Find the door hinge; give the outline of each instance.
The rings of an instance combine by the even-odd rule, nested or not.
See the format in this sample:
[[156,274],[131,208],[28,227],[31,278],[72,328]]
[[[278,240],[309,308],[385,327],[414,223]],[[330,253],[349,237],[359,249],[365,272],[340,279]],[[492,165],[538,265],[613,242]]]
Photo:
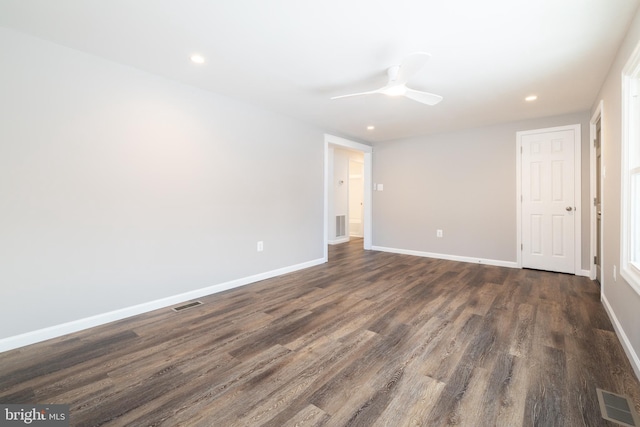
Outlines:
[[521,244],[521,252],[523,249],[523,244]]
[[593,261],[596,266],[598,264],[597,260],[597,256],[594,256],[594,261]]
[[594,198],[593,201],[594,206],[597,206],[597,198]]

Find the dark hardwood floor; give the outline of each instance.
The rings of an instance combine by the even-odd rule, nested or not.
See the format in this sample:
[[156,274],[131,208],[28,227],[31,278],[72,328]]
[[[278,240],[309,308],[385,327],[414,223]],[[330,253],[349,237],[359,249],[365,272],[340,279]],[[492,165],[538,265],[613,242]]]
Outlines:
[[615,426],[600,417],[595,387],[630,396],[640,410],[640,386],[600,302],[598,284],[583,277],[438,260],[362,250],[362,241],[330,247],[330,263],[200,299],[205,304],[178,313],[163,309],[35,345],[0,354],[0,403],[69,403],[72,426],[174,426],[419,426]]

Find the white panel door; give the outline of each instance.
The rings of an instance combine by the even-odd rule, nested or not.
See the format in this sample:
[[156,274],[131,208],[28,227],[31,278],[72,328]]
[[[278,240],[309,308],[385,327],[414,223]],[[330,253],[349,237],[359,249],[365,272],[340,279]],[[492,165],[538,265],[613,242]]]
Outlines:
[[522,242],[522,267],[575,274],[575,223],[576,207],[574,198],[575,162],[575,133],[572,129],[542,133],[526,134],[521,137],[521,146]]

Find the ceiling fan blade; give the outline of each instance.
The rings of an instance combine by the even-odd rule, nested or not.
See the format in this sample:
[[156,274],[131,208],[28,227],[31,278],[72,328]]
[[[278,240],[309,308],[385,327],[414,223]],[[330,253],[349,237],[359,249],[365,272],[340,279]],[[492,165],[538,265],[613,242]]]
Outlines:
[[411,77],[412,77],[423,68],[428,60],[431,56],[430,54],[423,52],[418,52],[410,55],[400,64],[396,77],[394,82],[400,84],[406,84]]
[[406,91],[404,95],[406,97],[413,100],[430,106],[438,104],[443,98],[442,96],[425,92],[414,90],[406,87]]
[[358,96],[367,95],[371,94],[380,93],[381,89],[378,89],[378,90],[363,92],[350,94],[337,96],[329,98],[332,100],[350,97],[354,97]]

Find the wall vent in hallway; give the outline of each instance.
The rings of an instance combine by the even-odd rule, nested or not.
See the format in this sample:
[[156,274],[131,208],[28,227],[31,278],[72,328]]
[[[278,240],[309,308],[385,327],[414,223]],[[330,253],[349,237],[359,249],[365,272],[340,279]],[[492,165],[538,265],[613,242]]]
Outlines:
[[340,215],[336,216],[336,237],[344,237],[346,234],[346,215]]
[[614,422],[627,427],[640,427],[640,421],[632,403],[628,397],[596,388],[597,394],[601,412],[603,419]]
[[202,302],[198,301],[196,301],[194,302],[188,303],[171,309],[176,312],[182,311],[196,306],[202,305]]

